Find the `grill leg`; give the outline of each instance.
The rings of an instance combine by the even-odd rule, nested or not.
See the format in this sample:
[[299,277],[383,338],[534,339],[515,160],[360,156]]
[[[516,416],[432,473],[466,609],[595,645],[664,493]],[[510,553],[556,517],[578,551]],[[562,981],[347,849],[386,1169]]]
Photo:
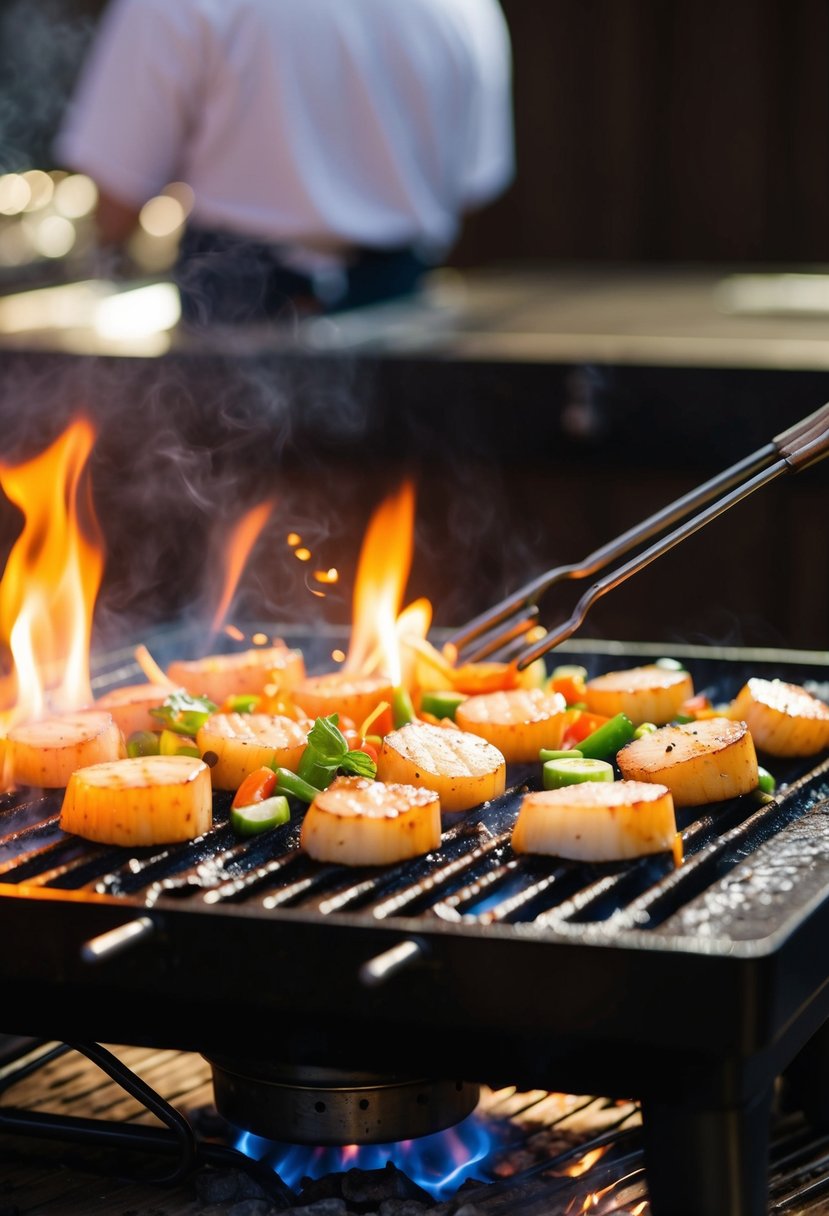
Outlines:
[[805,1045],[783,1073],[781,1088],[781,1105],[784,1110],[801,1110],[814,1127],[822,1133],[829,1131],[829,1023],[826,1023]]
[[645,1157],[652,1216],[766,1216],[768,1205],[768,1155],[772,1092],[771,1087],[750,1102],[737,1107],[717,1109],[693,1102],[676,1106],[660,1100],[645,1100],[642,1105]]

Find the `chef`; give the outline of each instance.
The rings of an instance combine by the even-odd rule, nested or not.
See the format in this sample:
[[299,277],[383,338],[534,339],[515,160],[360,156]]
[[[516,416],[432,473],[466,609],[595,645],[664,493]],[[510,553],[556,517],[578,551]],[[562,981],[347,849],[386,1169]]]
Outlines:
[[510,184],[515,173],[510,38],[499,0],[109,0],[58,134],[55,149],[60,166],[89,175],[98,186],[97,231],[101,246],[116,247],[128,240],[143,204],[173,181],[188,184],[194,199],[175,269],[185,323],[234,323],[348,309],[416,293],[427,271],[447,258],[468,212],[497,198]]

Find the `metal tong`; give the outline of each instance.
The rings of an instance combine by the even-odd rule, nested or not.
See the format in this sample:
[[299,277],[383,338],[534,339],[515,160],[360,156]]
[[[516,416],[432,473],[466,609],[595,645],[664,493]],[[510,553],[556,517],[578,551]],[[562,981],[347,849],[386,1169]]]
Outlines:
[[[590,607],[596,600],[736,504],[783,473],[800,471],[829,455],[829,403],[781,433],[764,446],[591,553],[581,563],[564,565],[543,573],[453,633],[448,640],[460,663],[498,657],[508,659],[521,670],[571,636],[581,626]],[[538,638],[538,601],[553,585],[566,580],[590,577],[680,520],[679,526],[637,555],[590,585],[565,621]],[[703,506],[697,515],[689,514]]]

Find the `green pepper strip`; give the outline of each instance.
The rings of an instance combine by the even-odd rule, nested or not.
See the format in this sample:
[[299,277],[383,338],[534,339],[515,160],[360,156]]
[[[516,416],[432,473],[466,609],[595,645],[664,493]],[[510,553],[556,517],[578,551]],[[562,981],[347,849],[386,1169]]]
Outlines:
[[399,728],[413,721],[416,716],[411,698],[407,690],[400,685],[393,690],[392,703],[392,714],[395,728]]
[[277,774],[276,792],[281,794],[290,795],[306,803],[310,804],[321,791],[302,779],[295,772],[278,766],[275,770]]
[[579,741],[578,748],[585,758],[598,759],[613,758],[621,747],[633,739],[635,731],[632,721],[626,714],[620,712],[583,740]]

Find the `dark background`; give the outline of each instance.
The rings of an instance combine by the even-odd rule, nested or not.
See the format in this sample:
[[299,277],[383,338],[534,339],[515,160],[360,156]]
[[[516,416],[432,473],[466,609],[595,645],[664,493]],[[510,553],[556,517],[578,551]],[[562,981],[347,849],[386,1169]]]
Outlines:
[[[751,262],[808,262],[829,260],[829,6],[825,0],[501,0],[513,40],[518,177],[506,196],[471,220],[452,261],[465,266],[504,261]],[[0,171],[51,166],[50,140],[67,93],[104,2],[100,0],[0,0]]]
[[460,255],[475,260],[487,257],[651,262],[809,262],[829,259],[829,7],[824,0],[727,0],[503,0],[514,44],[516,121],[519,173],[514,189],[471,228]]

